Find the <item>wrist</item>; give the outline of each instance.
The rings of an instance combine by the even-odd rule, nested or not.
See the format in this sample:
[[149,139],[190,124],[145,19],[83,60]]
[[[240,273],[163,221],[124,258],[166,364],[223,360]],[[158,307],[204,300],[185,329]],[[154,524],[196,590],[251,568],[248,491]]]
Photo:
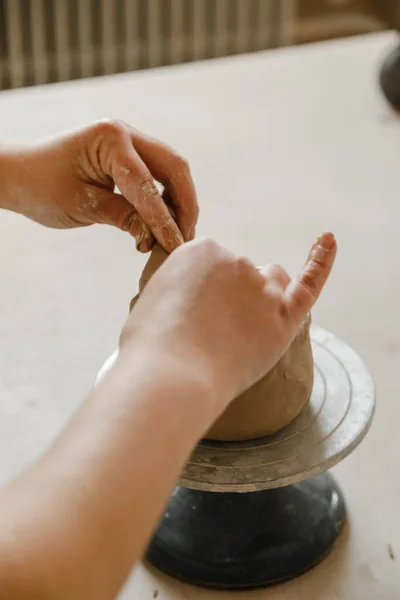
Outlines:
[[120,380],[124,380],[130,389],[146,388],[157,392],[151,397],[156,401],[162,402],[164,397],[173,397],[173,409],[190,419],[195,419],[201,430],[198,435],[204,434],[227,404],[206,363],[192,352],[178,350],[169,344],[167,348],[160,344],[155,344],[148,340],[142,343],[136,339],[122,344],[114,368]]
[[16,190],[20,179],[20,175],[18,167],[18,157],[16,152],[8,152],[0,148],[0,208],[12,210],[15,204],[15,200]]

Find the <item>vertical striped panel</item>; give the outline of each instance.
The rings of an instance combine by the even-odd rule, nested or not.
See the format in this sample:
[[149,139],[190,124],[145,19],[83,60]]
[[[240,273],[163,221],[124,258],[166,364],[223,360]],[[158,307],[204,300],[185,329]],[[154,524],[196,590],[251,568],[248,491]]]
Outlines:
[[101,17],[102,45],[101,53],[102,55],[102,73],[107,74],[115,73],[117,58],[117,54],[116,45],[117,41],[115,37],[115,8],[113,5],[113,0],[100,0]]
[[147,32],[148,54],[148,67],[154,67],[159,66],[162,62],[161,29],[161,0],[147,0]]
[[193,45],[192,50],[192,58],[195,60],[199,60],[205,57],[207,46],[207,6],[205,0],[193,0],[191,15],[192,19],[192,29],[193,33],[192,40]]
[[68,24],[69,20],[68,15],[68,3],[63,0],[54,0],[55,23],[54,24],[55,29],[56,59],[59,80],[61,81],[69,79],[71,74],[71,54],[69,45],[68,28]]
[[240,52],[246,52],[294,42],[297,0],[117,0],[9,0],[0,0],[0,14],[5,16],[0,26],[2,41],[0,45],[0,71],[6,86],[17,87],[30,83],[44,83],[50,78],[58,80],[92,76],[101,73],[113,73],[122,69],[131,70],[145,66],[153,67],[163,64],[171,64]]
[[295,29],[297,12],[297,8],[298,0],[283,0],[280,4],[280,16],[279,20],[280,24],[280,34],[278,40],[278,44],[281,46],[285,46],[293,44],[295,40]]
[[35,84],[42,84],[47,82],[48,74],[47,54],[46,53],[45,22],[46,16],[45,16],[43,0],[30,0],[31,17],[30,22],[31,31],[32,49],[33,77]]
[[80,73],[81,77],[89,77],[93,75],[94,67],[94,59],[92,35],[92,7],[91,0],[78,0],[78,32],[80,56]]
[[6,0],[5,5],[5,12],[7,32],[8,52],[10,79],[10,83],[11,87],[20,87],[24,85],[25,81],[25,74],[23,50],[22,37],[21,14],[20,0]]
[[222,56],[226,54],[228,50],[229,37],[228,32],[228,22],[229,2],[234,0],[215,0],[215,39],[214,50],[215,56]]
[[171,0],[171,50],[170,55],[172,64],[181,62],[184,58],[184,46],[183,42],[184,22],[184,2],[188,0]]
[[261,50],[271,46],[272,36],[273,21],[272,18],[272,5],[275,0],[257,0],[258,6],[258,21],[255,39],[255,48]]
[[133,70],[138,67],[139,51],[139,43],[137,37],[137,22],[138,4],[137,0],[124,0],[124,28],[125,50],[125,68],[128,70]]
[[[235,51],[239,53],[243,53],[249,51],[249,40],[250,34],[249,27],[250,19],[249,12],[252,8],[251,4],[251,0],[237,0],[236,13],[236,17],[238,25],[236,38],[235,41]],[[265,2],[269,0],[264,0]]]

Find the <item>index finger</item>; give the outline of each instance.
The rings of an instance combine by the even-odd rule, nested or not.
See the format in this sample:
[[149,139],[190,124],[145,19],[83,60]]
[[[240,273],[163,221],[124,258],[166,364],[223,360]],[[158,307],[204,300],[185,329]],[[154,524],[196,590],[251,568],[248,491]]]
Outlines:
[[147,166],[154,178],[165,186],[167,190],[169,199],[174,210],[178,226],[186,242],[193,239],[199,211],[196,191],[187,161],[168,145],[135,129],[131,127],[132,142],[138,154]]
[[299,276],[290,283],[285,291],[284,298],[285,305],[289,318],[295,322],[300,324],[317,300],[329,276],[333,266],[336,254],[337,246],[335,238],[332,233],[325,233],[320,236],[312,247],[302,271]]
[[132,146],[128,138],[119,153],[112,170],[112,175],[115,183],[123,195],[136,209],[145,223],[147,223],[157,240],[168,252],[172,252],[184,241],[182,235],[167,206],[159,193],[148,168]]

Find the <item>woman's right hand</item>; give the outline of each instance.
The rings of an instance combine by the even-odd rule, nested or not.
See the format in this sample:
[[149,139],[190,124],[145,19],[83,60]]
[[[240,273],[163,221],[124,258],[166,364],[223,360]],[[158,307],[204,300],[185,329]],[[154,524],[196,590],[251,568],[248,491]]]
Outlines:
[[258,269],[246,259],[236,257],[213,241],[197,240],[179,247],[151,279],[129,317],[121,335],[121,355],[125,355],[133,349],[179,360],[180,368],[206,380],[213,391],[214,406],[212,415],[215,419],[231,400],[258,380],[272,368],[291,344],[302,322],[318,298],[331,271],[336,253],[336,242],[333,234],[325,233],[313,245],[304,267],[296,279],[292,280],[282,268],[274,264]]

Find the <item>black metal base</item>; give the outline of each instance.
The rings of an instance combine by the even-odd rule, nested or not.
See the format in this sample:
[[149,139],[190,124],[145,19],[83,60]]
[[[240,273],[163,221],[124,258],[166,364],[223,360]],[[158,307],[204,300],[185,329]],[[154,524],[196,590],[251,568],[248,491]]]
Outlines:
[[392,50],[383,62],[380,72],[379,80],[381,88],[387,100],[395,110],[400,110],[400,44]]
[[171,498],[165,514],[151,542],[147,557],[150,563],[162,571],[174,577],[199,586],[221,589],[247,589],[263,587],[293,578],[311,568],[327,555],[341,531],[345,517],[345,505],[340,489],[329,474],[322,474],[307,481],[281,488],[244,494],[204,492],[178,487]]

